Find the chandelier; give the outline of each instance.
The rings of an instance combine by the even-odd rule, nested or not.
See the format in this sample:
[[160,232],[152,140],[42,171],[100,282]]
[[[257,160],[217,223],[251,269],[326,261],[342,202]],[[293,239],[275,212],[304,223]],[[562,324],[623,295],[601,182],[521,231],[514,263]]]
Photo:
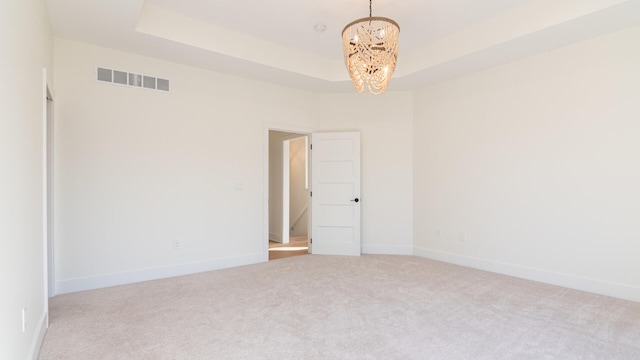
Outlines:
[[371,4],[370,0],[370,16],[353,21],[344,27],[342,34],[345,64],[357,91],[363,93],[365,83],[370,93],[377,95],[384,93],[396,66],[398,49],[398,38],[400,30],[399,25],[393,20],[383,17],[372,17]]

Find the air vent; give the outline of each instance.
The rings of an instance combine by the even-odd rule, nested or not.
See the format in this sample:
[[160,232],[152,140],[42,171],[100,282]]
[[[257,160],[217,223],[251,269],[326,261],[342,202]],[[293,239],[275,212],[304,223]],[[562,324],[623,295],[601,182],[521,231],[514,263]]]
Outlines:
[[114,73],[113,79],[114,81],[112,82],[124,85],[127,85],[127,82],[128,74],[125,72],[114,70],[113,75]]
[[133,73],[101,67],[96,67],[96,79],[97,81],[142,88],[167,92],[170,92],[170,80],[159,78],[151,76]]
[[110,69],[101,68],[97,68],[97,80],[99,81],[112,82],[112,70]]
[[131,86],[140,87],[142,86],[142,75],[129,73],[129,83],[127,83]]
[[169,91],[169,80],[158,78],[157,79],[157,90],[165,91]]

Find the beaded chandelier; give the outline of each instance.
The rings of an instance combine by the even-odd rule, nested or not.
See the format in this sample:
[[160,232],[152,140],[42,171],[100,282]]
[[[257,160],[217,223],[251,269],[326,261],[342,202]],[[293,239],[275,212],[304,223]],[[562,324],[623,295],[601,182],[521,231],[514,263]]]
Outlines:
[[383,17],[372,17],[370,0],[369,17],[358,19],[346,25],[342,33],[345,63],[357,91],[361,93],[366,85],[370,93],[377,95],[385,92],[390,79],[395,69],[398,55],[398,40],[400,29],[398,24],[393,20]]

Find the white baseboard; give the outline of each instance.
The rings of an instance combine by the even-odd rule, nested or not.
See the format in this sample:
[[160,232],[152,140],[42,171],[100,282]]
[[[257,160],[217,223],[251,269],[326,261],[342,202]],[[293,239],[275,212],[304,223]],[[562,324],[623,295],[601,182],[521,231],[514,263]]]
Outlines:
[[182,264],[158,268],[145,269],[141,270],[83,278],[60,281],[56,282],[56,294],[62,294],[95,289],[139,282],[186,275],[215,270],[258,263],[266,261],[263,253],[255,253],[248,255],[235,257],[215,259],[202,262]]
[[640,302],[640,287],[597,280],[563,273],[552,272],[540,269],[527,267],[511,264],[497,262],[485,259],[471,257],[416,247],[413,252],[414,255],[435,260],[516,277],[593,293],[614,297],[637,302]]
[[271,240],[277,242],[282,242],[282,238],[280,234],[273,233],[269,233],[269,240]]
[[36,360],[38,359],[41,347],[44,337],[46,333],[47,327],[48,312],[44,312],[42,319],[39,324],[36,332],[37,336],[34,339],[27,359]]
[[396,246],[374,245],[362,245],[361,252],[364,254],[390,255],[413,255],[413,248],[409,246],[404,247],[402,246]]

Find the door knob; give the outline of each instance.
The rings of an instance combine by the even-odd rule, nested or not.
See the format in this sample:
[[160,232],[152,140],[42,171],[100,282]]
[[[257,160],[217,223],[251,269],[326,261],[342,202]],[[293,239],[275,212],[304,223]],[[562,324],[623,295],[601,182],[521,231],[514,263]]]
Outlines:
[[356,203],[360,201],[359,198],[355,198],[355,199],[349,201],[355,202],[356,202]]

